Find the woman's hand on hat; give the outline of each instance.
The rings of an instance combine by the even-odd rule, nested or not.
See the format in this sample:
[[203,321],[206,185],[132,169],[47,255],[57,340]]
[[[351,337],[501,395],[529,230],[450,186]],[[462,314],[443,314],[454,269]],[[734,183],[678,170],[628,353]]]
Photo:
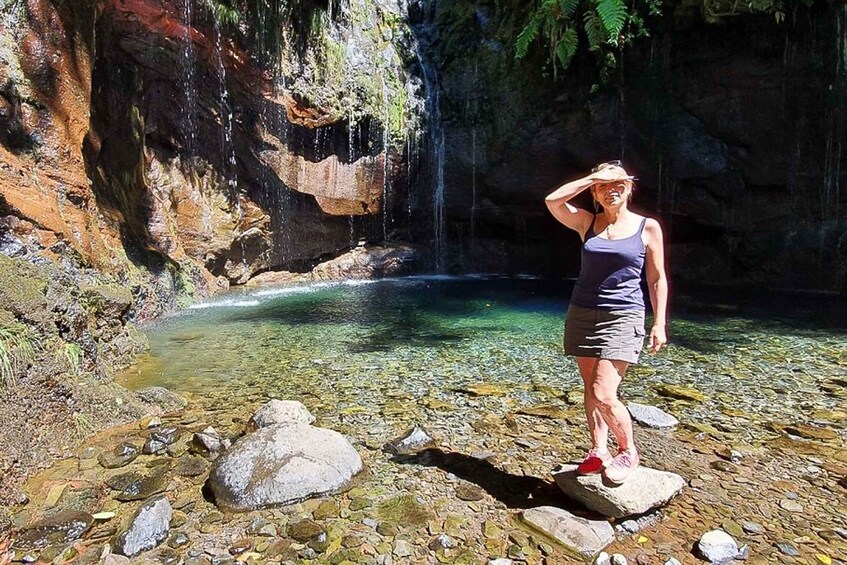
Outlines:
[[608,165],[595,172],[591,173],[588,178],[591,180],[598,182],[610,182],[629,179],[631,178],[622,167],[614,165]]

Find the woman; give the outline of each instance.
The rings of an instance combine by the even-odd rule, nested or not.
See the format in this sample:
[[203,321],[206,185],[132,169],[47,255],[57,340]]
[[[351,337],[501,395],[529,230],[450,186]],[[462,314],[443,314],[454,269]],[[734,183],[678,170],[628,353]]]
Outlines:
[[[576,470],[579,474],[603,473],[606,479],[620,485],[639,464],[639,456],[633,440],[632,422],[626,407],[618,400],[617,391],[629,365],[638,361],[644,339],[645,305],[640,283],[645,269],[654,319],[649,338],[649,351],[656,354],[666,343],[667,281],[664,268],[663,235],[658,221],[633,213],[628,206],[634,187],[632,178],[617,160],[598,165],[588,176],[565,184],[546,197],[547,208],[559,222],[579,233],[583,241],[581,271],[570,302],[565,329],[565,353],[575,357],[584,385],[584,403],[593,446]],[[598,214],[574,207],[570,201],[586,189],[590,189]],[[614,459],[610,454],[607,445],[610,428],[617,442],[618,452]]]

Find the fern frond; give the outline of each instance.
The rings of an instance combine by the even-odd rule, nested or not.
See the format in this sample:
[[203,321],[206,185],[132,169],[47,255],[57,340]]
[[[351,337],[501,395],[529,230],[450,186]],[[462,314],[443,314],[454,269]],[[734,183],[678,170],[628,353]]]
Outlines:
[[557,59],[563,70],[567,70],[573,57],[577,51],[578,45],[578,35],[576,29],[573,27],[568,27],[557,44],[555,51]]
[[563,14],[567,18],[572,18],[575,14],[578,7],[580,3],[580,0],[559,0],[559,6]]
[[531,43],[538,37],[543,20],[541,12],[536,12],[517,37],[515,48],[516,49],[515,58],[520,59],[525,56]]
[[625,2],[624,0],[596,0],[596,10],[607,34],[612,44],[616,44],[620,33],[625,25],[628,14]]
[[606,40],[606,31],[596,11],[591,9],[584,14],[584,28],[589,44],[589,50],[594,51],[600,49]]

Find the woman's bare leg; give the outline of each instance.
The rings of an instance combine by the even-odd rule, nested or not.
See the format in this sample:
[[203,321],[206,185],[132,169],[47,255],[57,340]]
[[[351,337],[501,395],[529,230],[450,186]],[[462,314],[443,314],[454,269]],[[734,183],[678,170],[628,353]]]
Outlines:
[[594,395],[594,377],[599,359],[591,357],[576,357],[576,361],[584,384],[584,406],[590,435],[592,443],[592,447],[602,452],[607,451],[609,428],[597,407],[597,401]]
[[618,388],[627,369],[629,364],[624,361],[600,359],[596,361],[591,381],[591,387],[593,395],[594,405],[615,437],[620,451],[635,450],[633,435],[632,421],[627,409],[619,400],[617,394]]

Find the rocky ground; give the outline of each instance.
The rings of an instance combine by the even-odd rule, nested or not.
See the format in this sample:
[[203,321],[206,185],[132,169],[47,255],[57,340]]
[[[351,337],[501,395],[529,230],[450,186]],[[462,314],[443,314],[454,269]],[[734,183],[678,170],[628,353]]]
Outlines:
[[[552,479],[551,470],[559,463],[576,458],[585,449],[579,405],[564,409],[544,407],[504,412],[494,410],[498,390],[484,387],[465,392],[478,410],[470,426],[428,423],[434,442],[420,441],[411,451],[385,445],[395,438],[355,426],[355,417],[316,413],[316,426],[335,427],[351,441],[365,467],[342,492],[275,507],[235,513],[215,505],[207,480],[215,457],[208,449],[218,450],[256,426],[249,419],[261,403],[236,408],[214,398],[189,398],[188,407],[100,434],[82,446],[74,456],[39,474],[26,488],[30,503],[15,508],[12,539],[18,538],[6,559],[46,562],[121,563],[127,559],[110,553],[122,547],[128,526],[141,507],[168,506],[171,514],[160,519],[160,545],[133,558],[136,563],[314,562],[319,563],[477,563],[500,559],[499,563],[579,563],[587,561],[526,524],[523,515],[528,509],[551,505],[581,516],[598,518],[564,495]],[[636,430],[645,466],[682,474],[687,487],[658,513],[609,520],[617,538],[604,550],[635,563],[702,563],[697,544],[703,534],[716,529],[730,534],[747,563],[847,563],[847,504],[845,500],[847,453],[834,438],[809,439],[810,431],[788,430],[766,447],[738,445],[685,423],[677,428]],[[58,516],[65,525],[26,530],[40,519],[73,510],[82,514]],[[425,410],[435,415],[449,411],[451,407],[432,403]],[[150,454],[151,439],[162,442],[158,453]],[[198,442],[196,434],[206,432],[206,439]],[[68,523],[78,525],[70,536]]]

